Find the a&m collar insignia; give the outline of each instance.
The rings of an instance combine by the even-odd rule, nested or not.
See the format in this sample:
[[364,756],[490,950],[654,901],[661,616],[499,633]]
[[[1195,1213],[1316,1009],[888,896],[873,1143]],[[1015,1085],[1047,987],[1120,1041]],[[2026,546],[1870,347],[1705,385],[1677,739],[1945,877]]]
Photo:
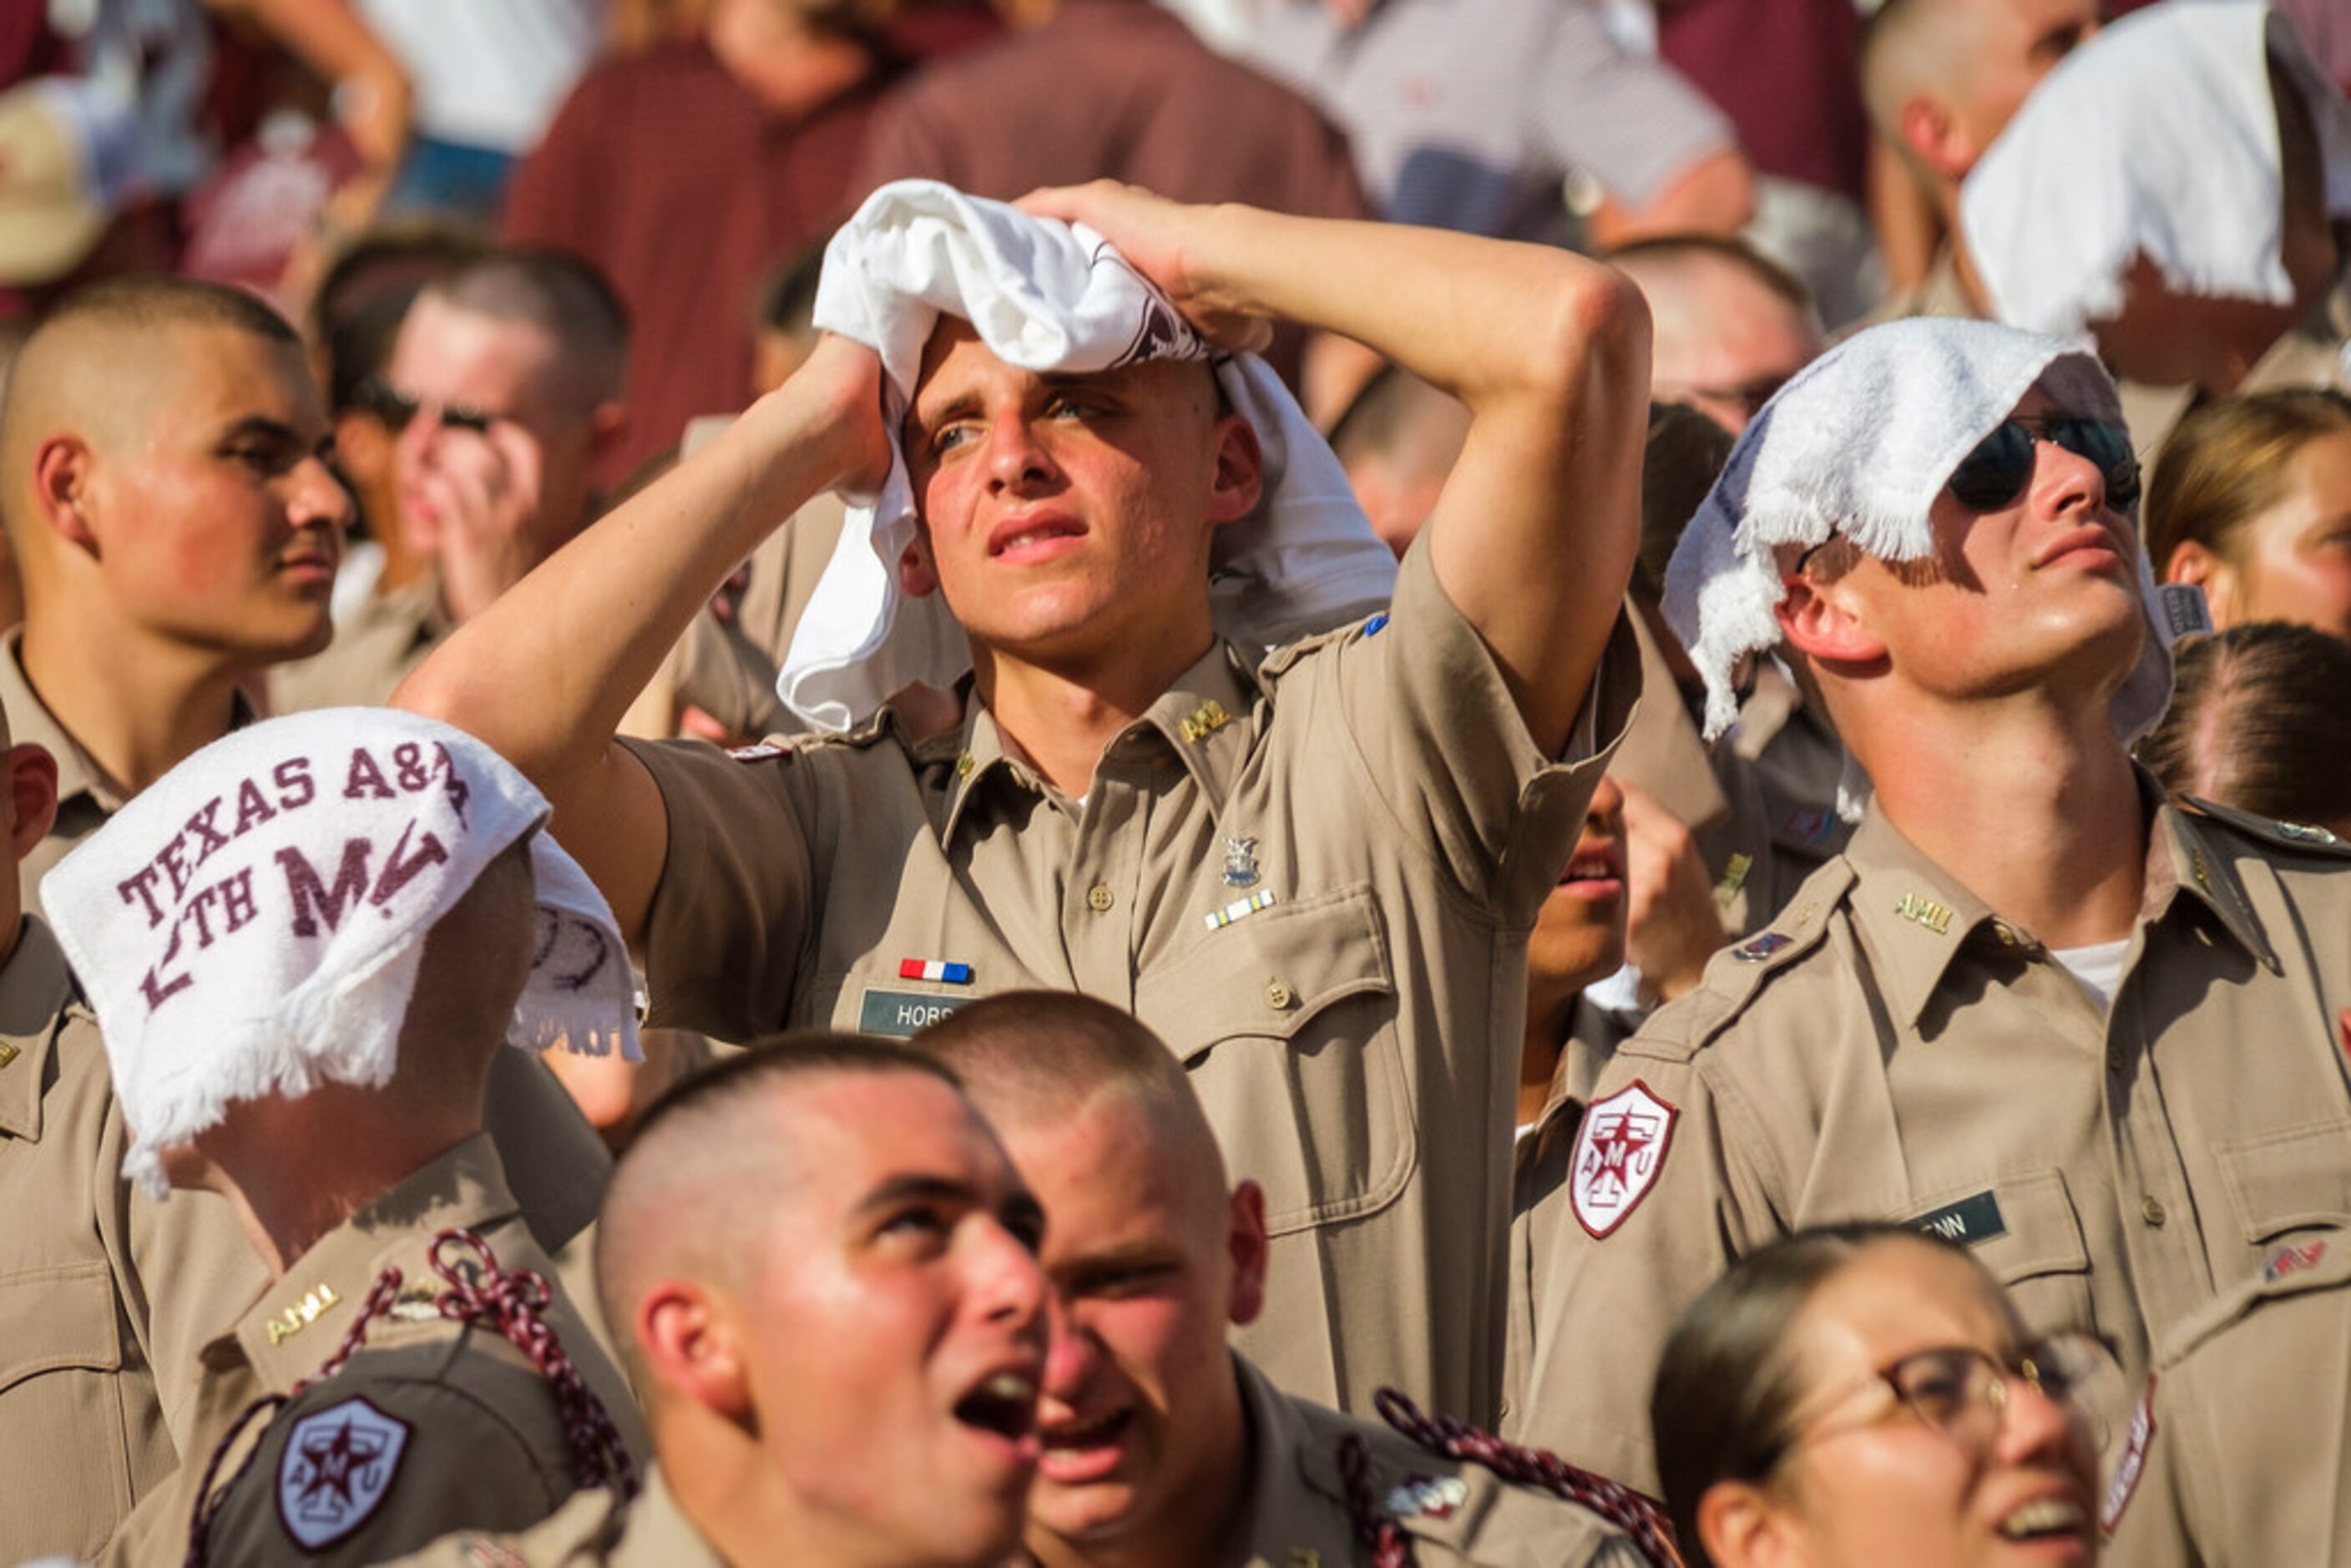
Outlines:
[[1211,698],[1202,704],[1183,719],[1178,726],[1178,732],[1182,739],[1188,743],[1197,743],[1229,723],[1230,716],[1217,700]]
[[957,985],[970,985],[974,977],[972,966],[967,963],[944,960],[927,960],[909,957],[901,960],[897,974],[901,979],[926,981]]
[[1458,1477],[1430,1478],[1411,1476],[1391,1490],[1382,1502],[1382,1511],[1397,1521],[1424,1517],[1440,1520],[1449,1518],[1469,1500],[1469,1486]]
[[1251,887],[1259,880],[1260,873],[1256,856],[1257,838],[1247,836],[1227,836],[1224,841],[1224,865],[1222,879],[1228,886]]

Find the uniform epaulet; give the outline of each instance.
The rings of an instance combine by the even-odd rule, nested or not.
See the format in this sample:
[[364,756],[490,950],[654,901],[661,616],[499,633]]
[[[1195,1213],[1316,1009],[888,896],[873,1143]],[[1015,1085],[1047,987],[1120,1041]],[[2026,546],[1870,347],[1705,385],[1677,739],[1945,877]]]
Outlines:
[[2339,858],[2351,858],[2351,841],[2324,827],[2281,821],[2233,809],[2201,798],[2182,795],[2174,797],[2174,803],[2182,812],[2233,829],[2267,845],[2293,852]]
[[847,731],[821,731],[770,735],[751,745],[729,749],[727,755],[736,761],[753,764],[783,759],[831,747],[866,747],[880,742],[896,727],[894,716],[887,708],[879,711],[863,724]]
[[1631,1040],[1619,1047],[1619,1054],[1641,1054],[1685,1062],[1729,1028],[1753,1002],[1769,981],[1817,949],[1825,938],[1830,916],[1856,880],[1849,862],[1840,856],[1814,872],[1765,929],[1721,950],[1709,960],[1698,988],[1654,1014]]
[[1308,654],[1358,635],[1374,636],[1385,628],[1389,619],[1388,612],[1383,610],[1367,617],[1325,632],[1310,635],[1273,649],[1258,664],[1257,673],[1260,679],[1271,680],[1284,674]]
[[2235,1282],[2199,1310],[2189,1316],[2157,1347],[2156,1364],[2159,1369],[2173,1366],[2201,1344],[2252,1314],[2266,1302],[2313,1291],[2351,1288],[2351,1235],[2331,1232],[2303,1239],[2280,1242],[2270,1249],[2260,1270]]

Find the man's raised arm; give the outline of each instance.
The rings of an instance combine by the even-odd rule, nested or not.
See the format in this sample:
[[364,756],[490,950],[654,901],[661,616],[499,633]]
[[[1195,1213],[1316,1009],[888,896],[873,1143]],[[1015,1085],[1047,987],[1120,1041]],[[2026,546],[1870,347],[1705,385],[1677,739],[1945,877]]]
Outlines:
[[755,404],[719,441],[592,526],[448,638],[395,692],[393,705],[443,719],[485,740],[516,764],[554,803],[553,831],[604,892],[632,947],[638,947],[666,856],[666,823],[660,796],[644,768],[613,741],[622,714],[710,595],[766,533],[813,495],[838,483],[871,484],[886,465],[878,361],[867,349],[829,337],[797,375]]
[[1251,320],[1280,317],[1353,338],[1463,401],[1474,417],[1466,445],[1428,524],[1437,580],[1490,649],[1536,741],[1555,755],[1564,747],[1617,615],[1637,545],[1640,468],[1646,429],[1649,338],[1646,309],[1635,287],[1608,267],[1552,248],[1395,225],[1300,219],[1237,206],[1180,207],[1112,183],[1036,193],[1021,204],[1038,214],[1083,222],[1101,232],[1212,337],[1229,344],[1248,341]]

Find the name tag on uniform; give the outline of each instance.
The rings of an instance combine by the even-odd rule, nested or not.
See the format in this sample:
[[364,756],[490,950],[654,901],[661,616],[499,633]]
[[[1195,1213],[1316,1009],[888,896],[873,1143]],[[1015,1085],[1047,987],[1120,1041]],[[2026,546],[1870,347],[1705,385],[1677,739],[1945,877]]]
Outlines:
[[1911,1219],[1912,1228],[1959,1244],[1970,1246],[2006,1234],[2006,1227],[1995,1194],[1988,1189]]
[[868,988],[862,993],[858,1028],[860,1033],[904,1039],[951,1014],[969,998],[914,992]]

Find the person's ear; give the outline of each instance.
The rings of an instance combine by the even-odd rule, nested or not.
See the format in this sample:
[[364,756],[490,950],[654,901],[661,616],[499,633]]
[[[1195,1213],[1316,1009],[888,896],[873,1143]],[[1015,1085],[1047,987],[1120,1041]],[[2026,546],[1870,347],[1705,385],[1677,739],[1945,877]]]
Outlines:
[[1857,617],[1843,583],[1819,584],[1802,572],[1782,577],[1783,598],[1774,612],[1785,640],[1810,659],[1842,664],[1867,664],[1883,658],[1886,652],[1884,641]]
[[601,464],[610,456],[631,427],[626,406],[619,401],[608,401],[597,404],[590,413],[588,452],[591,463]]
[[1699,1542],[1719,1568],[1772,1568],[1793,1562],[1792,1542],[1779,1511],[1761,1490],[1748,1482],[1719,1481],[1708,1489],[1699,1500],[1695,1518]]
[[1233,1268],[1232,1286],[1228,1312],[1230,1322],[1239,1327],[1254,1322],[1263,1310],[1270,1241],[1266,1227],[1263,1191],[1257,1182],[1244,1179],[1235,1186],[1230,1200],[1230,1225],[1227,1245]]
[[1923,95],[1915,95],[1903,102],[1896,115],[1896,129],[1901,140],[1916,158],[1945,181],[1956,183],[1969,172],[1980,151],[1963,131],[1949,107]]
[[2236,587],[2236,575],[2227,560],[2200,541],[2187,540],[2175,547],[2161,573],[2164,583],[2191,584],[2204,590],[2208,610],[2216,627],[2224,628],[2231,623],[2230,609]]
[[692,1282],[674,1280],[656,1283],[641,1297],[632,1328],[650,1375],[723,1417],[746,1422],[754,1415],[738,1324],[724,1302]]
[[1263,486],[1263,454],[1256,434],[1247,418],[1230,413],[1218,421],[1217,455],[1208,512],[1209,520],[1216,526],[1236,521],[1252,513],[1259,505]]
[[83,438],[68,433],[53,436],[37,444],[32,459],[33,497],[38,517],[58,537],[86,552],[96,554],[97,539],[89,519],[89,502],[95,465],[93,451]]
[[48,833],[55,821],[58,800],[58,768],[54,756],[43,746],[27,742],[10,747],[0,764],[5,767],[8,784],[9,832],[14,858],[21,862]]
[[912,598],[926,597],[938,591],[938,580],[925,536],[918,530],[917,536],[905,546],[898,559],[897,571],[900,591]]

